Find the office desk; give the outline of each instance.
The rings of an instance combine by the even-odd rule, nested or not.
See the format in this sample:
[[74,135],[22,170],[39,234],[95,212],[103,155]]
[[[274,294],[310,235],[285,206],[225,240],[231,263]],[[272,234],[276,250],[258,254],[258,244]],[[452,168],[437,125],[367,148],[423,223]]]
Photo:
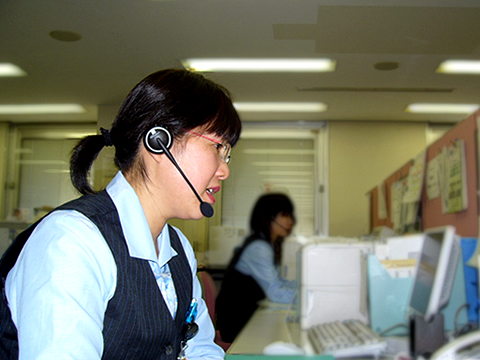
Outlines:
[[[286,317],[289,312],[286,306],[282,306],[279,304],[272,304],[275,306],[267,305],[260,306],[239,334],[227,351],[228,355],[255,355],[262,354],[264,347],[276,341],[281,341],[290,342],[299,345],[304,348],[307,356],[315,355],[315,352],[307,338],[307,331],[301,330],[298,322],[287,322]],[[380,359],[393,359],[392,355],[388,356],[381,356]],[[356,360],[362,360],[357,357]]]
[[308,355],[314,355],[314,351],[306,340],[306,331],[301,331],[298,323],[287,323],[286,318],[288,311],[286,307],[279,304],[275,306],[260,306],[234,341],[228,350],[226,354],[262,354],[264,347],[274,342],[279,341],[291,342],[302,346],[306,351]]
[[5,221],[1,220],[0,223],[0,257],[4,253],[11,244],[15,238],[19,233],[27,228],[31,223],[11,221]]

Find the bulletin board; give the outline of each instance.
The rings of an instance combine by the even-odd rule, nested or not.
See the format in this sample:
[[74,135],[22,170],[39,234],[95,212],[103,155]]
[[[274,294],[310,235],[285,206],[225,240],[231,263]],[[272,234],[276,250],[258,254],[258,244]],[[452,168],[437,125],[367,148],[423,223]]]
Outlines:
[[[463,140],[465,152],[466,176],[466,184],[468,204],[467,209],[452,213],[445,213],[442,209],[442,201],[440,197],[428,201],[425,185],[422,193],[420,205],[423,229],[449,225],[455,226],[457,234],[463,237],[478,237],[479,228],[478,183],[477,119],[480,115],[480,110],[459,123],[441,138],[427,148],[425,157],[426,165],[436,157],[444,146],[451,146],[459,139]],[[380,186],[383,186],[388,211],[386,218],[379,218],[379,187],[370,190],[370,222],[371,230],[378,226],[387,226],[393,229],[391,188],[392,184],[408,177],[412,162],[410,161],[386,179]]]
[[411,162],[409,162],[392,174],[380,185],[384,187],[385,194],[385,198],[387,206],[387,217],[381,220],[378,215],[379,213],[378,205],[379,201],[378,197],[379,195],[378,191],[379,191],[378,187],[377,187],[371,191],[370,196],[371,230],[376,227],[381,226],[386,226],[393,229],[392,208],[392,203],[391,199],[392,197],[391,188],[393,183],[400,181],[404,179],[408,176],[411,165]]
[[427,163],[437,156],[443,147],[451,145],[458,139],[463,139],[465,146],[466,180],[467,185],[468,209],[459,212],[443,214],[442,209],[441,198],[427,200],[426,192],[424,189],[422,201],[422,216],[424,229],[447,225],[455,225],[457,234],[463,237],[478,237],[478,197],[477,193],[478,187],[478,169],[477,146],[477,130],[476,119],[480,114],[478,111],[460,123],[452,129],[441,138],[427,148]]

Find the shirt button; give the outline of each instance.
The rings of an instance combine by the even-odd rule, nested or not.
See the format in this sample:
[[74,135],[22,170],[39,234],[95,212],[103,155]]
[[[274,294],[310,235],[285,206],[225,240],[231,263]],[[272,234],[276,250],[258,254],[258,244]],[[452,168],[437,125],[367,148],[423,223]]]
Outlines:
[[166,346],[165,348],[165,352],[168,356],[169,355],[173,353],[173,346],[170,344]]

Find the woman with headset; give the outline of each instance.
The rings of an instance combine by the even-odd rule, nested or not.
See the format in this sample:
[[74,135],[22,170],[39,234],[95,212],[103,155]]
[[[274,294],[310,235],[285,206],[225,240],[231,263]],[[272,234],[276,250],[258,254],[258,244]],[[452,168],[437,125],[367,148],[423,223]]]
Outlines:
[[253,209],[250,219],[250,226],[251,232],[240,248],[236,250],[225,275],[216,303],[216,326],[220,333],[222,340],[228,343],[232,342],[256,310],[259,301],[265,298],[273,302],[284,303],[292,303],[296,290],[296,281],[290,281],[285,279],[280,275],[279,268],[281,257],[281,248],[284,238],[290,234],[295,223],[294,207],[289,197],[283,194],[268,193],[259,197]]
[[[241,124],[227,91],[202,75],[182,70],[165,70],[151,74],[135,86],[123,103],[110,130],[101,129],[103,133],[82,139],[73,151],[71,159],[71,178],[74,186],[83,196],[59,207],[19,236],[3,257],[0,266],[2,297],[0,304],[0,359],[171,359],[194,358],[224,359],[223,350],[213,342],[214,329],[201,294],[201,288],[196,277],[196,261],[190,243],[179,230],[167,224],[169,218],[196,219],[213,215],[214,194],[220,190],[220,182],[229,176],[228,162],[231,148],[239,139]],[[115,162],[120,170],[104,190],[96,193],[89,184],[88,175],[93,162],[104,146],[115,146]]]

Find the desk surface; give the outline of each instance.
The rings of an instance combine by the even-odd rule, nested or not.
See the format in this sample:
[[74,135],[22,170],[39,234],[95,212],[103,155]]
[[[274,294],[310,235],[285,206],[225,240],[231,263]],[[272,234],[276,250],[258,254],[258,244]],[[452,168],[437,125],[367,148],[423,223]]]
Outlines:
[[262,354],[263,348],[267,345],[276,341],[289,341],[288,329],[285,323],[285,312],[280,310],[276,311],[260,310],[261,311],[256,311],[252,317],[236,338],[230,347],[227,352],[230,354]]
[[314,351],[309,347],[309,343],[306,340],[306,332],[300,330],[298,323],[287,323],[286,318],[289,310],[281,307],[260,307],[254,314],[239,334],[226,353],[231,354],[262,354],[264,347],[272,343],[278,341],[292,342],[303,347],[309,355],[313,355]]
[[[308,340],[307,331],[301,330],[298,322],[288,322],[286,318],[289,312],[287,308],[279,306],[261,306],[254,314],[239,334],[227,351],[227,354],[234,355],[244,354],[247,355],[257,355],[262,354],[265,346],[277,341],[282,341],[294,343],[304,348],[307,356],[315,355],[315,352]],[[381,359],[391,359],[393,356],[382,356]]]

